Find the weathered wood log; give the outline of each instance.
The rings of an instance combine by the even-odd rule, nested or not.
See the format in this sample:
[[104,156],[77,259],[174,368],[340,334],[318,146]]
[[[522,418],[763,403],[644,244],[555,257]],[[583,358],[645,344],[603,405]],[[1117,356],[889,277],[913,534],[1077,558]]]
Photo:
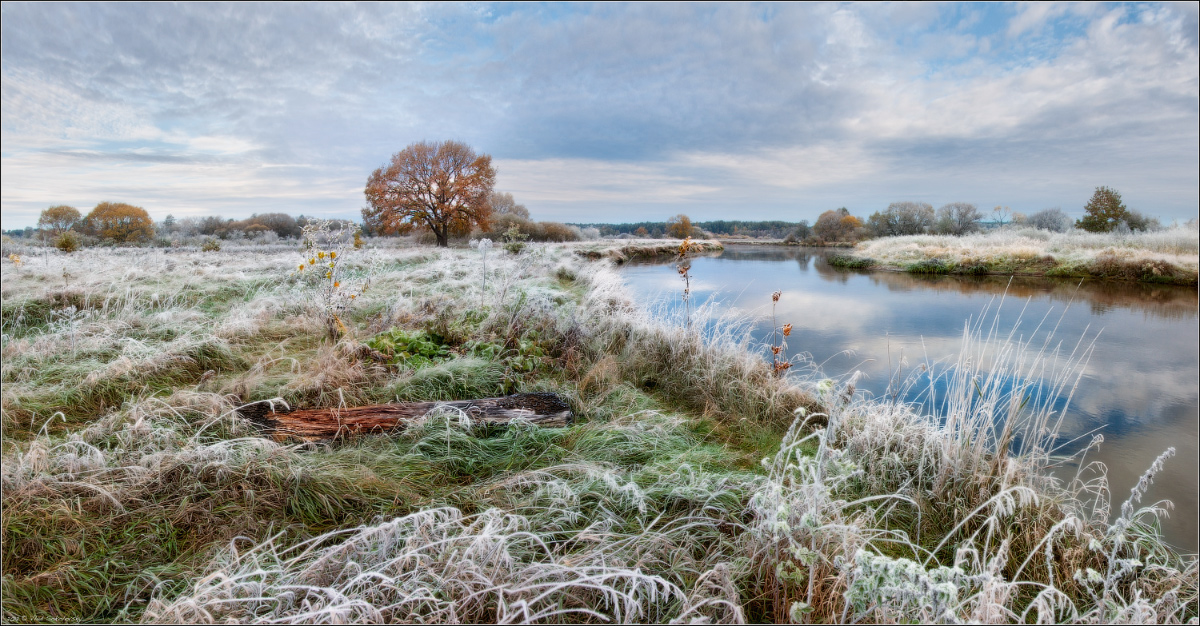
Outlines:
[[397,403],[333,409],[321,409],[273,410],[268,403],[259,403],[242,408],[238,413],[259,425],[266,434],[278,440],[296,439],[310,442],[342,438],[353,435],[394,432],[403,429],[407,423],[420,418],[439,408],[463,412],[474,422],[489,425],[505,424],[519,418],[542,427],[564,427],[573,423],[573,415],[568,404],[555,393],[524,393],[503,397],[458,401]]

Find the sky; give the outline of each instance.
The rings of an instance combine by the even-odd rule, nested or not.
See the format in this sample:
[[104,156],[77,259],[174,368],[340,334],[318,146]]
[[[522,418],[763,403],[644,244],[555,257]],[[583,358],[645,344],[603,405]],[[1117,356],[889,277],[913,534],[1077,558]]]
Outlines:
[[745,219],[815,220],[822,211],[843,206],[863,217],[896,201],[967,202],[1026,213],[1057,206],[1077,217],[1097,186],[1117,188],[1128,206],[1170,223],[1200,214],[1200,80],[1196,4],[363,4],[68,4],[3,3],[0,138],[0,212],[5,230],[34,225],[42,209],[64,203],[86,212],[103,200],[143,206],[153,218],[220,215],[231,219],[272,212],[358,219],[367,177],[397,152],[417,141],[457,140],[493,157],[499,191],[511,192],[537,219],[571,222],[655,222],[683,212],[694,220]]

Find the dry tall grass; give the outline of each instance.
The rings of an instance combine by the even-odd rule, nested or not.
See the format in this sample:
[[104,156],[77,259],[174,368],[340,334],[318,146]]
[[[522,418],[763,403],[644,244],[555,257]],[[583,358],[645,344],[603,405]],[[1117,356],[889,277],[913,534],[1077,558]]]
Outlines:
[[[1197,560],[1172,553],[1156,534],[1154,520],[1168,505],[1138,503],[1161,458],[1109,522],[1110,494],[1094,465],[1066,484],[1048,478],[1062,403],[1087,360],[1088,342],[1058,343],[1048,322],[1034,341],[992,326],[990,313],[965,328],[962,356],[914,384],[943,390],[920,405],[869,401],[828,380],[775,377],[750,344],[746,325],[699,308],[692,323],[651,315],[631,302],[609,263],[583,260],[569,247],[533,247],[532,253],[489,257],[485,282],[480,255],[470,250],[377,249],[371,290],[346,318],[347,334],[337,343],[327,340],[321,309],[299,283],[287,280],[295,252],[232,248],[216,253],[27,252],[23,266],[3,269],[3,617],[5,621],[343,622],[896,621],[1183,622],[1197,618]],[[254,400],[332,405],[375,401],[478,397],[512,390],[554,390],[569,398],[581,420],[561,431],[519,424],[500,432],[481,431],[461,416],[437,412],[397,436],[358,439],[336,446],[290,446],[263,439],[233,409]],[[359,349],[367,337],[395,327],[425,330],[460,350],[467,341],[494,345],[496,358],[466,355],[418,370],[380,366]],[[525,351],[521,363],[500,356]]]

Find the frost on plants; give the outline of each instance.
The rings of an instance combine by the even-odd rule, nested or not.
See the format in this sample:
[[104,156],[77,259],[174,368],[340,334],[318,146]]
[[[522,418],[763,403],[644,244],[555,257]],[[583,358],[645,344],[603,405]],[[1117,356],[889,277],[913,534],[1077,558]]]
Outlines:
[[691,305],[690,298],[691,294],[690,283],[691,276],[690,272],[691,266],[691,259],[688,255],[699,248],[688,235],[681,243],[676,254],[675,262],[677,272],[684,281],[684,287],[682,295],[685,311],[687,327],[691,328],[692,321],[691,316]]
[[357,226],[325,220],[315,220],[305,225],[302,236],[302,259],[295,270],[311,288],[329,339],[334,339],[348,331],[344,318],[358,297],[365,294],[370,284],[370,272],[353,280],[347,265],[347,252],[358,248],[355,243],[359,230]]
[[[736,623],[763,622],[1186,623],[1197,618],[1197,561],[1170,548],[1157,531],[1168,504],[1140,502],[1167,456],[1155,462],[1124,505],[1110,504],[1104,478],[1054,479],[1062,417],[1091,345],[1001,330],[981,318],[965,325],[959,359],[915,370],[909,382],[930,387],[920,402],[875,401],[839,380],[801,376],[780,365],[790,326],[776,323],[770,359],[755,341],[748,316],[706,304],[661,317],[636,306],[611,263],[583,260],[571,246],[538,246],[533,254],[489,256],[488,287],[480,290],[476,250],[426,250],[372,240],[385,263],[357,263],[351,228],[314,222],[298,262],[293,244],[226,241],[220,252],[87,249],[46,262],[34,252],[22,268],[4,262],[3,387],[3,622],[459,623],[562,622]],[[571,428],[547,429],[517,419],[505,429],[481,428],[463,415],[436,411],[389,435],[293,447],[264,437],[236,412],[240,397],[288,408],[481,398],[515,391],[555,391],[581,418]],[[312,330],[315,304],[331,337],[343,334],[354,305],[363,305],[364,341],[323,342]],[[688,242],[670,245],[689,288]]]
[[482,288],[485,293],[487,289],[488,270],[487,263],[487,253],[493,246],[492,240],[488,238],[477,240],[471,239],[469,246],[480,251],[482,267]]

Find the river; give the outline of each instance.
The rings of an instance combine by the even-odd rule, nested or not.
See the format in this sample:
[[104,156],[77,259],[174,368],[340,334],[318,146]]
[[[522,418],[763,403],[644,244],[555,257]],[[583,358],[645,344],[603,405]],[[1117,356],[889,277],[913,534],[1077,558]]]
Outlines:
[[[1170,446],[1176,450],[1141,505],[1167,498],[1175,508],[1162,523],[1166,538],[1187,554],[1198,551],[1198,425],[1200,421],[1197,290],[1189,287],[1035,278],[930,276],[836,269],[825,262],[828,249],[733,244],[721,254],[692,259],[691,299],[694,305],[707,302],[718,310],[752,317],[755,342],[764,347],[770,330],[771,293],[782,291],[775,313],[778,324],[793,324],[786,355],[826,376],[844,379],[858,370],[857,388],[877,396],[885,394],[903,356],[905,376],[922,363],[951,359],[959,353],[965,322],[985,315],[1007,330],[1021,320],[1018,333],[1028,338],[1042,321],[1041,334],[1051,327],[1068,354],[1082,336],[1094,348],[1064,419],[1061,440],[1066,441],[1097,430],[1105,442],[1085,458],[1106,464],[1115,512],[1156,457]],[[642,304],[668,315],[679,307],[684,283],[670,262],[628,263],[621,271],[627,285]]]

